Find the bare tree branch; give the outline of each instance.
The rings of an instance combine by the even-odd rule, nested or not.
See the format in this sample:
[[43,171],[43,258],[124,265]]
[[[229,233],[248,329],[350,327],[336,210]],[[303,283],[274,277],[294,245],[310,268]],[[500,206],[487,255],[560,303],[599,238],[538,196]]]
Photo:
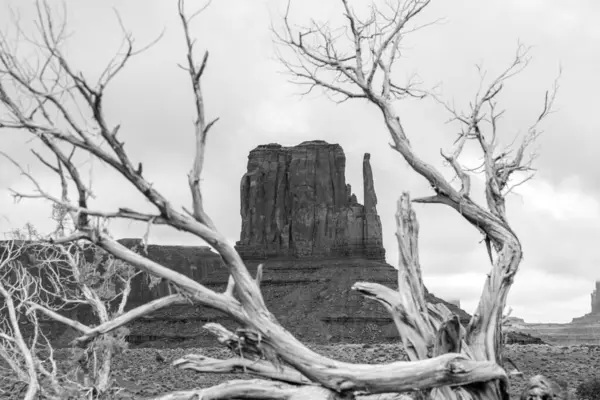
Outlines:
[[[28,384],[27,391],[24,396],[24,400],[33,400],[40,389],[40,384],[38,378],[34,357],[25,341],[20,329],[18,315],[14,297],[18,289],[7,287],[4,280],[0,280],[0,295],[3,299],[4,309],[0,310],[3,314],[6,312],[9,325],[12,332],[12,338],[4,334],[2,338],[10,340],[12,346],[17,348],[21,357],[23,358],[23,369],[14,363],[14,358],[2,354],[3,358],[12,364],[12,369],[19,373],[21,379]],[[15,260],[18,254],[15,244],[11,242],[7,248],[3,248],[2,255],[0,258],[0,272],[4,275],[11,269],[11,265]]]
[[72,344],[82,347],[88,342],[96,337],[107,333],[125,325],[128,323],[133,321],[153,312],[166,307],[177,304],[183,304],[187,303],[187,299],[183,296],[179,294],[175,294],[160,298],[133,309],[107,322],[90,329],[88,328],[83,335],[73,340]]
[[199,66],[194,60],[193,49],[194,42],[191,38],[189,27],[190,21],[206,8],[211,3],[209,2],[190,17],[186,17],[184,7],[185,3],[184,0],[178,0],[178,6],[180,19],[183,27],[185,39],[187,47],[187,59],[188,65],[187,70],[190,76],[192,86],[195,100],[195,109],[197,118],[194,123],[196,140],[195,145],[196,154],[195,152],[193,167],[188,176],[189,185],[192,193],[193,203],[193,216],[200,222],[214,230],[214,225],[212,221],[205,212],[203,206],[203,200],[200,185],[203,166],[207,135],[210,129],[218,120],[217,118],[207,123],[205,114],[203,94],[201,88],[201,79],[206,67],[209,55],[208,51],[205,52],[202,61]]
[[183,369],[188,369],[206,373],[231,373],[240,372],[249,373],[267,378],[293,384],[310,385],[313,383],[295,370],[285,366],[278,368],[266,361],[262,360],[253,360],[241,358],[232,358],[225,360],[221,360],[201,355],[189,354],[173,362],[173,366]]
[[303,399],[326,400],[336,400],[341,398],[325,388],[309,386],[298,386],[266,380],[255,379],[253,380],[234,380],[208,388],[174,392],[153,398],[152,400],[190,400],[196,398],[215,400],[221,400],[236,398],[254,399],[275,400],[299,400]]
[[[289,55],[280,56],[283,66],[299,82],[318,86],[329,92],[345,95],[345,100],[362,96],[379,109],[393,142],[390,146],[402,155],[412,169],[429,182],[434,194],[412,200],[417,203],[439,203],[452,207],[484,235],[493,265],[486,281],[478,308],[465,333],[457,329],[452,319],[443,322],[434,336],[446,344],[438,346],[438,351],[460,348],[471,359],[502,363],[500,322],[508,291],[522,258],[521,243],[506,220],[505,201],[510,176],[517,172],[530,171],[530,163],[523,161],[523,153],[537,135],[537,123],[545,118],[552,105],[556,90],[546,97],[543,110],[533,128],[529,130],[521,146],[512,159],[507,158],[511,151],[497,153],[499,122],[505,111],[497,108],[497,100],[507,81],[523,70],[529,62],[528,48],[520,44],[511,64],[486,86],[483,81],[486,75],[479,66],[480,87],[467,113],[460,113],[452,106],[432,96],[445,107],[462,127],[451,152],[440,152],[462,183],[458,190],[432,165],[428,163],[413,150],[393,100],[403,98],[393,80],[393,65],[401,55],[400,41],[412,29],[407,26],[429,5],[429,1],[396,1],[385,11],[372,4],[370,16],[360,19],[346,0],[341,0],[348,42],[333,34],[338,28],[313,23],[307,28],[291,29],[289,6],[282,20],[283,30],[274,34],[281,48],[289,50]],[[412,236],[400,228],[417,224],[403,224],[404,219],[400,217],[398,234],[401,257],[399,271],[405,271],[408,281],[399,276],[399,285],[405,284],[400,296],[390,289],[371,284],[357,283],[354,288],[379,301],[389,310],[397,323],[404,344],[412,358],[421,359],[426,358],[427,339],[431,337],[430,322],[421,301],[419,290],[420,270],[406,267],[417,264],[410,242],[404,241]],[[478,170],[464,167],[459,160],[469,139],[478,143],[483,159],[483,169],[486,182],[486,208],[470,199],[472,173]],[[484,388],[497,397],[506,392],[505,388],[496,382],[491,382]],[[496,254],[495,262],[492,256],[492,247]],[[367,73],[362,68],[370,63]]]

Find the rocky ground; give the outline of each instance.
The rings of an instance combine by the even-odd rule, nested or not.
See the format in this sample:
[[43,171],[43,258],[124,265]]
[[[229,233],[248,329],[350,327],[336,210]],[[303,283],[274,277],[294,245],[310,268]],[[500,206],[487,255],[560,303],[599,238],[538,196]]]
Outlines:
[[[230,358],[229,350],[222,348],[208,348],[160,349],[144,348],[128,350],[116,360],[115,367],[116,383],[123,388],[118,398],[125,399],[138,399],[150,397],[169,391],[211,386],[229,379],[246,378],[242,375],[199,374],[191,371],[182,371],[171,367],[170,362],[186,354],[198,353],[217,358]],[[524,374],[524,378],[514,378],[511,382],[511,394],[516,399],[528,378],[536,374],[543,374],[570,388],[573,392],[579,383],[591,377],[600,375],[600,346],[574,346],[566,347],[543,345],[508,345],[505,356],[510,358]],[[310,346],[315,350],[330,357],[348,362],[365,363],[384,363],[403,359],[404,355],[399,344],[347,345],[326,346],[320,345]],[[59,350],[58,358],[66,364],[69,350]],[[157,352],[165,359],[157,360]]]

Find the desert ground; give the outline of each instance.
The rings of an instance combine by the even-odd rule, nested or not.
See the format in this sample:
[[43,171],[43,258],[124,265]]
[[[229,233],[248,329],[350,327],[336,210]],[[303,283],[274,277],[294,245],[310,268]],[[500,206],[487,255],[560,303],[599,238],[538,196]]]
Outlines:
[[[230,379],[239,379],[252,378],[241,373],[234,375],[202,374],[191,371],[184,371],[172,367],[169,363],[186,354],[195,353],[217,358],[228,358],[232,356],[229,350],[221,347],[211,348],[182,348],[164,349],[146,348],[128,349],[118,357],[114,365],[114,374],[117,385],[123,388],[115,397],[119,399],[138,399],[149,398],[168,391],[189,389],[214,385]],[[573,392],[579,383],[600,373],[600,346],[588,345],[566,346],[538,345],[508,345],[505,351],[505,356],[511,359],[523,374],[522,378],[516,377],[511,379],[511,398],[517,398],[526,381],[535,374],[543,374],[567,386]],[[339,360],[360,363],[383,363],[402,360],[404,356],[401,346],[396,344],[373,344],[357,345],[341,344],[339,345],[315,345],[310,347],[318,352]],[[69,349],[59,349],[57,357],[65,368],[69,368]],[[17,399],[16,395],[5,398]]]

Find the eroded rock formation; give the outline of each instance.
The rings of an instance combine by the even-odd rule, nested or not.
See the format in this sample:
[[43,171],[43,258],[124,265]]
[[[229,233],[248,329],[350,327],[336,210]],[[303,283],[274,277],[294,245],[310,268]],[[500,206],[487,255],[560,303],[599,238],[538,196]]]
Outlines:
[[368,154],[364,156],[363,169],[364,205],[359,204],[346,181],[345,170],[346,159],[343,150],[339,145],[316,140],[302,143],[292,147],[286,147],[276,144],[261,145],[250,152],[247,169],[241,181],[241,205],[242,227],[240,240],[235,247],[244,259],[262,259],[276,257],[357,257],[384,261],[385,251],[382,244],[382,227],[376,208],[377,200],[374,187],[373,177]]
[[573,318],[572,323],[585,323],[589,322],[600,323],[600,281],[595,281],[595,288],[591,294],[591,312],[581,317]]
[[[341,146],[320,141],[314,141],[287,148],[275,144],[259,146],[250,153],[247,171],[241,182],[241,198],[242,230],[237,247],[253,277],[259,263],[265,264],[261,288],[267,306],[282,324],[301,340],[319,343],[342,342],[364,343],[397,340],[397,331],[387,311],[376,302],[367,300],[350,288],[357,281],[375,282],[397,289],[397,270],[383,262],[385,254],[382,243],[382,226],[376,209],[377,201],[369,155],[365,154],[363,161],[364,205],[359,204],[345,178],[345,156]],[[130,324],[130,340],[135,343],[158,341],[155,345],[216,345],[216,340],[201,327],[207,322],[218,322],[233,330],[237,326],[229,317],[206,307],[190,304],[164,309]],[[224,291],[229,274],[220,256],[206,247],[148,245],[146,251],[150,259],[197,280],[212,290]],[[150,289],[146,273],[135,278],[128,300],[128,309],[164,296],[172,290],[165,281]],[[51,330],[60,343],[68,344],[74,334],[57,322]],[[129,248],[141,250],[140,239],[121,239],[121,243]],[[470,316],[455,305],[445,304],[458,315],[465,325]],[[425,291],[427,301],[433,303],[444,301]],[[76,317],[83,318],[90,311],[81,310]],[[23,257],[23,263],[33,265],[35,261]]]
[[600,316],[600,281],[596,281],[595,284],[595,290],[592,292],[591,297],[591,313],[594,314],[599,314]]

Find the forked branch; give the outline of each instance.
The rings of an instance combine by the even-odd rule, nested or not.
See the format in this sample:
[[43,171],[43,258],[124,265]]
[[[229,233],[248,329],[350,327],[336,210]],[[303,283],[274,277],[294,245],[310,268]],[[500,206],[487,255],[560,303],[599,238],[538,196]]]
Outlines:
[[206,120],[204,101],[201,85],[201,79],[207,65],[209,53],[205,51],[203,58],[200,64],[196,63],[194,57],[194,48],[195,40],[191,38],[189,23],[200,13],[209,6],[210,2],[187,18],[185,11],[185,0],[178,0],[178,9],[187,48],[187,68],[184,68],[188,73],[190,77],[195,99],[195,109],[197,118],[194,123],[195,133],[195,152],[193,167],[188,176],[188,179],[193,201],[193,216],[200,222],[214,229],[214,225],[212,221],[204,211],[202,193],[200,188],[201,178],[205,155],[206,141],[208,133],[211,128],[218,120],[217,118],[209,122]]
[[[283,24],[281,29],[272,28],[281,50],[289,50],[290,56],[279,52],[279,58],[286,71],[298,85],[307,86],[305,94],[309,93],[316,87],[322,88],[325,92],[340,95],[343,101],[353,98],[364,98],[372,101],[376,99],[381,100],[397,99],[409,96],[421,97],[425,94],[415,87],[415,83],[411,80],[405,85],[398,84],[392,80],[391,72],[394,64],[400,56],[401,42],[407,30],[413,31],[420,28],[408,26],[416,16],[422,12],[430,2],[429,0],[412,0],[389,3],[390,12],[381,11],[374,3],[368,18],[358,18],[349,1],[341,0],[342,10],[347,23],[343,28],[350,34],[341,35],[331,30],[327,24],[312,21],[309,27],[294,28],[290,19],[292,4],[289,0],[282,20]],[[376,85],[376,75],[381,75],[381,84]]]

